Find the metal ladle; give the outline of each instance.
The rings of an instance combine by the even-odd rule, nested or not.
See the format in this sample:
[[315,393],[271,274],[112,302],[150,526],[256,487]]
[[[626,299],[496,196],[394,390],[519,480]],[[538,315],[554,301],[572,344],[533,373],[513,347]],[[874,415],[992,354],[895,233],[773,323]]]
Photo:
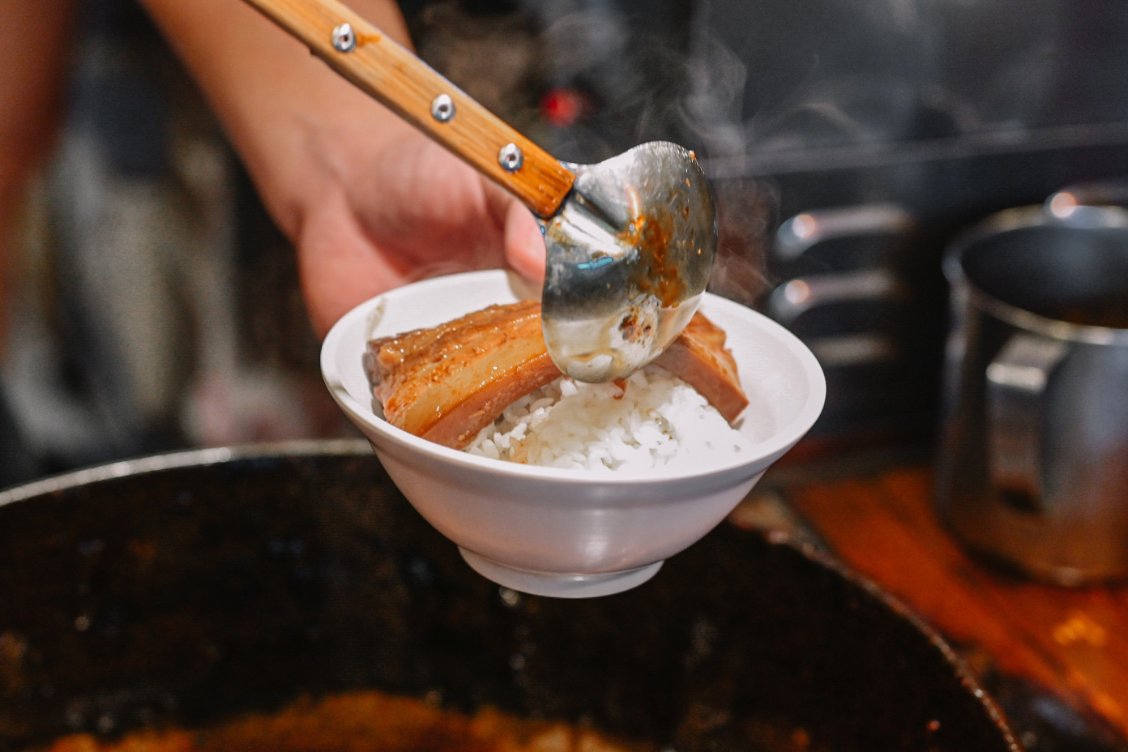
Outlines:
[[583,381],[606,381],[624,377],[657,357],[679,334],[697,309],[714,263],[717,234],[714,203],[704,174],[693,153],[673,143],[651,141],[596,165],[575,165],[557,160],[456,87],[414,55],[336,0],[245,0],[309,47],[330,67],[519,198],[537,216],[547,245],[546,274],[542,296],[542,327],[549,354],[564,373]]

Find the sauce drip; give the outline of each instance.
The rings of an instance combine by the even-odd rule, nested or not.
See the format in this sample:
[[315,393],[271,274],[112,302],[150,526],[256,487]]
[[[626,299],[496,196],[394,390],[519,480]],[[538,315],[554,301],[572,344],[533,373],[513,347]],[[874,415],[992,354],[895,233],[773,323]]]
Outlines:
[[669,242],[673,236],[673,220],[668,214],[656,215],[638,214],[620,236],[622,242],[638,249],[642,262],[632,280],[641,292],[652,294],[663,307],[676,307],[686,296],[686,288]]

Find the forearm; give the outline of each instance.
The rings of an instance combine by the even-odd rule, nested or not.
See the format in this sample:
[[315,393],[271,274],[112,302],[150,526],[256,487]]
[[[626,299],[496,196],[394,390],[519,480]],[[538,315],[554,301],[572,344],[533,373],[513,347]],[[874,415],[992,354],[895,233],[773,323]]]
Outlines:
[[[304,197],[308,196],[311,184],[338,182],[347,169],[348,144],[393,138],[407,127],[398,118],[345,81],[274,24],[241,0],[141,0],[201,87],[257,185],[269,210],[291,238],[299,233]],[[406,28],[394,0],[350,0],[350,7],[392,37],[408,44]]]

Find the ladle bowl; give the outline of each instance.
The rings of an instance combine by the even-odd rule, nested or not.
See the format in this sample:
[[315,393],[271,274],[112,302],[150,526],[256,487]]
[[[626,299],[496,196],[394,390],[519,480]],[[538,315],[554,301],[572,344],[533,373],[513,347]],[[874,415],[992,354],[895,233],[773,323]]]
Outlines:
[[542,295],[543,331],[549,352],[560,369],[576,379],[597,382],[624,377],[657,357],[679,334],[697,309],[707,286],[715,255],[717,232],[713,199],[704,173],[692,152],[670,142],[649,142],[594,166],[574,166],[573,197],[549,220],[543,222],[547,249],[546,276]]

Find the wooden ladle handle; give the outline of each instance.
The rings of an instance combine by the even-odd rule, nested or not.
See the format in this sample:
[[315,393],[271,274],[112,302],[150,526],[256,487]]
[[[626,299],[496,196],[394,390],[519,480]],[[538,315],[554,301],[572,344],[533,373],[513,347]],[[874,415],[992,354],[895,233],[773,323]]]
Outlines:
[[555,213],[570,189],[575,176],[556,159],[456,87],[412,53],[336,0],[245,0],[305,44],[330,67],[518,197],[536,214],[544,219]]

